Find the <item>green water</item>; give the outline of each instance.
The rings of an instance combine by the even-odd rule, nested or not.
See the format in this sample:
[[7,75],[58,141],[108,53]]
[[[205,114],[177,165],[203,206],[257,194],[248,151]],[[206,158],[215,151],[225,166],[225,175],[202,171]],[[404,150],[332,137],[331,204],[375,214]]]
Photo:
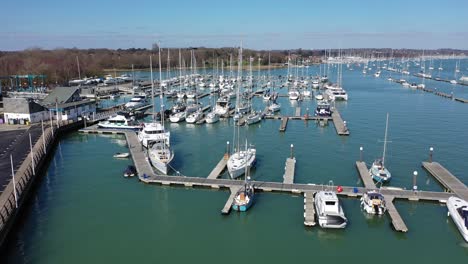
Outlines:
[[[147,185],[122,177],[122,169],[132,161],[112,159],[114,152],[128,152],[124,138],[119,136],[103,136],[72,133],[61,140],[52,160],[17,229],[11,237],[1,257],[1,263],[179,263],[196,262],[217,263],[236,263],[243,261],[264,263],[334,261],[394,263],[423,262],[429,263],[462,262],[468,259],[468,247],[451,220],[446,215],[446,207],[437,204],[397,201],[396,205],[410,231],[404,235],[391,229],[388,217],[369,217],[362,212],[356,199],[342,199],[344,210],[351,224],[344,230],[325,230],[318,227],[306,228],[303,224],[303,197],[284,194],[260,193],[255,205],[245,214],[232,213],[226,217],[219,214],[228,196],[228,191]],[[336,103],[351,132],[349,137],[338,137],[333,126],[319,127],[314,122],[290,121],[286,133],[277,132],[281,121],[267,120],[243,130],[257,147],[258,164],[252,175],[256,180],[281,181],[290,144],[294,144],[294,152],[297,158],[295,182],[304,183],[326,183],[330,180],[343,185],[362,185],[353,164],[359,157],[359,147],[364,146],[364,159],[369,163],[381,154],[386,112],[390,112],[388,164],[393,176],[392,185],[411,189],[413,170],[419,170],[418,185],[421,190],[441,190],[439,184],[420,167],[420,162],[427,159],[429,146],[435,147],[434,157],[464,182],[468,184],[467,165],[468,106],[416,90],[410,90],[385,80],[362,76],[361,71],[344,71],[344,86],[350,97],[349,103]],[[184,175],[206,177],[224,153],[227,140],[232,142],[233,124],[227,120],[211,125],[168,124],[175,153],[173,166]],[[281,98],[282,113],[293,113],[295,107],[285,98]],[[311,99],[298,104],[305,113],[306,108],[314,109],[316,103]],[[254,102],[258,109],[263,109],[263,102],[257,98]],[[468,87],[456,87],[463,92]]]

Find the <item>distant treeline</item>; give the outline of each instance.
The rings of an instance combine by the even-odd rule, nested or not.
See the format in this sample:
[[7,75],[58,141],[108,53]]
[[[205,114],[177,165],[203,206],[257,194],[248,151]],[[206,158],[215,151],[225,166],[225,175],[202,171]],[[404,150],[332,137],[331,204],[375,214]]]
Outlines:
[[[158,49],[119,49],[115,50],[109,49],[62,49],[46,50],[35,48],[22,51],[0,52],[0,76],[5,77],[13,75],[22,75],[27,74],[46,75],[45,84],[64,84],[72,79],[96,76],[102,76],[108,69],[131,69],[132,65],[136,70],[149,69],[149,57],[153,54],[153,66],[156,70],[158,66]],[[222,62],[226,70],[230,65],[231,57],[233,66],[237,66],[238,54],[238,48],[210,48],[201,47],[180,49],[182,63],[179,59],[179,49],[162,49],[161,56],[161,64],[164,69],[169,65],[171,69],[178,68],[181,62],[183,68],[194,64],[198,68],[206,67],[213,68],[217,65],[220,69]],[[249,65],[249,57],[253,57],[252,64],[268,65],[269,58],[272,65],[285,64],[290,56],[292,62],[299,62],[318,63],[326,56],[338,56],[340,50],[305,50],[301,49],[291,50],[274,50],[270,51],[243,49],[243,65]],[[389,49],[345,49],[340,51],[343,56],[357,56],[386,58],[392,56],[397,57],[416,57],[422,55],[422,50],[404,49],[393,50]],[[440,49],[423,51],[425,55],[462,55],[464,50]],[[3,79],[2,84],[8,86],[8,80]],[[190,56],[193,49],[195,60]],[[78,60],[81,68],[78,72]]]

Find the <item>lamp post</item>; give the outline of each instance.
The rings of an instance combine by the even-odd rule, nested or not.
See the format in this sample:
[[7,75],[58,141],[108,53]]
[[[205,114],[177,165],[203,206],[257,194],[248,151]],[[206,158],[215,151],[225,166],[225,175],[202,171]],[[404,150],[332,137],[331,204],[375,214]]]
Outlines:
[[290,145],[291,153],[291,159],[294,157],[293,152],[294,154],[293,148],[294,150],[294,145],[292,144]]
[[434,149],[435,148],[431,147],[429,149],[429,162],[432,163],[433,153]]
[[226,150],[227,157],[229,157],[230,153],[230,152],[229,149],[230,151],[229,145],[230,147],[230,143],[231,142],[227,141]]
[[362,146],[358,149],[360,149],[360,160],[362,163],[363,159],[363,147]]
[[415,171],[413,173],[413,191],[416,192],[418,187],[417,186],[417,177],[418,173],[419,172]]

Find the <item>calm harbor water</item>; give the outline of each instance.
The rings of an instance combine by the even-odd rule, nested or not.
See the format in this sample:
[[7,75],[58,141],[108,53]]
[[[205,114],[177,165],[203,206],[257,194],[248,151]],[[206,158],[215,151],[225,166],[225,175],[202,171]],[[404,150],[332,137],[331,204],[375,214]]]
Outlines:
[[[114,152],[127,152],[126,141],[122,136],[103,136],[72,133],[61,140],[47,171],[33,196],[22,221],[2,254],[2,263],[148,263],[163,262],[178,263],[197,262],[216,263],[220,261],[234,263],[245,257],[250,262],[326,261],[332,258],[350,261],[376,260],[380,263],[411,262],[460,262],[468,258],[468,247],[451,220],[446,214],[446,207],[438,204],[397,201],[396,205],[410,231],[404,234],[392,231],[388,217],[369,217],[360,211],[358,199],[341,199],[350,224],[345,230],[325,230],[318,227],[306,228],[303,224],[303,197],[285,194],[260,193],[255,205],[245,214],[232,213],[226,217],[219,214],[228,196],[228,191],[171,187],[141,184],[135,179],[123,179],[121,170],[132,161],[112,159]],[[441,190],[439,184],[421,168],[420,162],[427,159],[429,147],[434,147],[434,158],[467,184],[468,136],[468,106],[418,90],[412,90],[382,78],[365,76],[357,69],[353,71],[344,70],[343,83],[350,96],[349,102],[335,103],[351,132],[349,137],[338,137],[332,124],[320,128],[316,123],[291,120],[285,133],[278,133],[280,121],[268,120],[241,130],[257,148],[258,162],[252,176],[255,180],[281,181],[290,144],[294,144],[294,152],[297,159],[295,181],[301,183],[327,183],[331,180],[337,185],[361,185],[354,163],[359,157],[359,147],[364,146],[364,158],[368,164],[381,155],[386,113],[390,113],[387,163],[393,175],[391,185],[411,189],[413,170],[419,171],[418,185],[421,190]],[[232,121],[225,120],[213,125],[168,124],[175,153],[174,167],[186,176],[206,177],[224,153],[227,141],[232,141]],[[292,104],[287,98],[279,98],[283,114],[292,114],[297,103],[305,114],[307,107],[312,112],[316,104],[314,99]],[[468,98],[468,87],[426,81],[426,86],[455,91],[461,97]],[[256,98],[253,103],[258,110],[265,108],[261,98]],[[285,69],[271,71],[285,76]],[[202,102],[207,103],[213,99],[206,97]],[[309,73],[317,69],[311,67]]]

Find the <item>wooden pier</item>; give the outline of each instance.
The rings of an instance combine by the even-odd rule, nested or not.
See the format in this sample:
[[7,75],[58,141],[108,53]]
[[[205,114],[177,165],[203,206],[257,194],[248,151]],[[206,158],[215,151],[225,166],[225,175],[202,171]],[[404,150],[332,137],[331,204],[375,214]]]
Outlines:
[[292,184],[294,183],[294,179],[295,169],[296,160],[293,156],[293,158],[288,158],[286,159],[285,168],[285,172],[283,176],[283,183],[288,184]]
[[408,230],[407,226],[406,225],[397,210],[393,203],[394,198],[395,197],[386,195],[385,198],[387,209],[387,211],[391,219],[392,223],[393,226],[396,231],[403,232],[407,232]]
[[365,187],[371,189],[375,189],[376,187],[370,174],[365,162],[360,161],[356,161],[356,166],[358,170],[360,177]]
[[281,124],[279,130],[281,132],[285,132],[286,130],[287,125],[289,118],[287,117],[282,117],[281,120]]
[[346,125],[342,119],[340,114],[335,108],[334,111],[332,113],[332,118],[337,134],[340,135],[346,136],[350,134],[348,129]]
[[207,179],[217,179],[224,170],[225,169],[227,165],[228,157],[226,154],[218,163],[208,176]]
[[422,162],[422,166],[442,184],[448,191],[453,192],[457,196],[463,200],[468,201],[468,190],[467,186],[456,177],[440,164],[437,162]]
[[316,226],[315,215],[314,196],[314,192],[304,192],[304,225],[307,226]]
[[234,187],[231,187],[230,190],[230,195],[227,200],[222,210],[221,211],[222,214],[229,214],[230,211],[235,198],[236,193],[239,191],[240,187],[236,187],[238,186]]

